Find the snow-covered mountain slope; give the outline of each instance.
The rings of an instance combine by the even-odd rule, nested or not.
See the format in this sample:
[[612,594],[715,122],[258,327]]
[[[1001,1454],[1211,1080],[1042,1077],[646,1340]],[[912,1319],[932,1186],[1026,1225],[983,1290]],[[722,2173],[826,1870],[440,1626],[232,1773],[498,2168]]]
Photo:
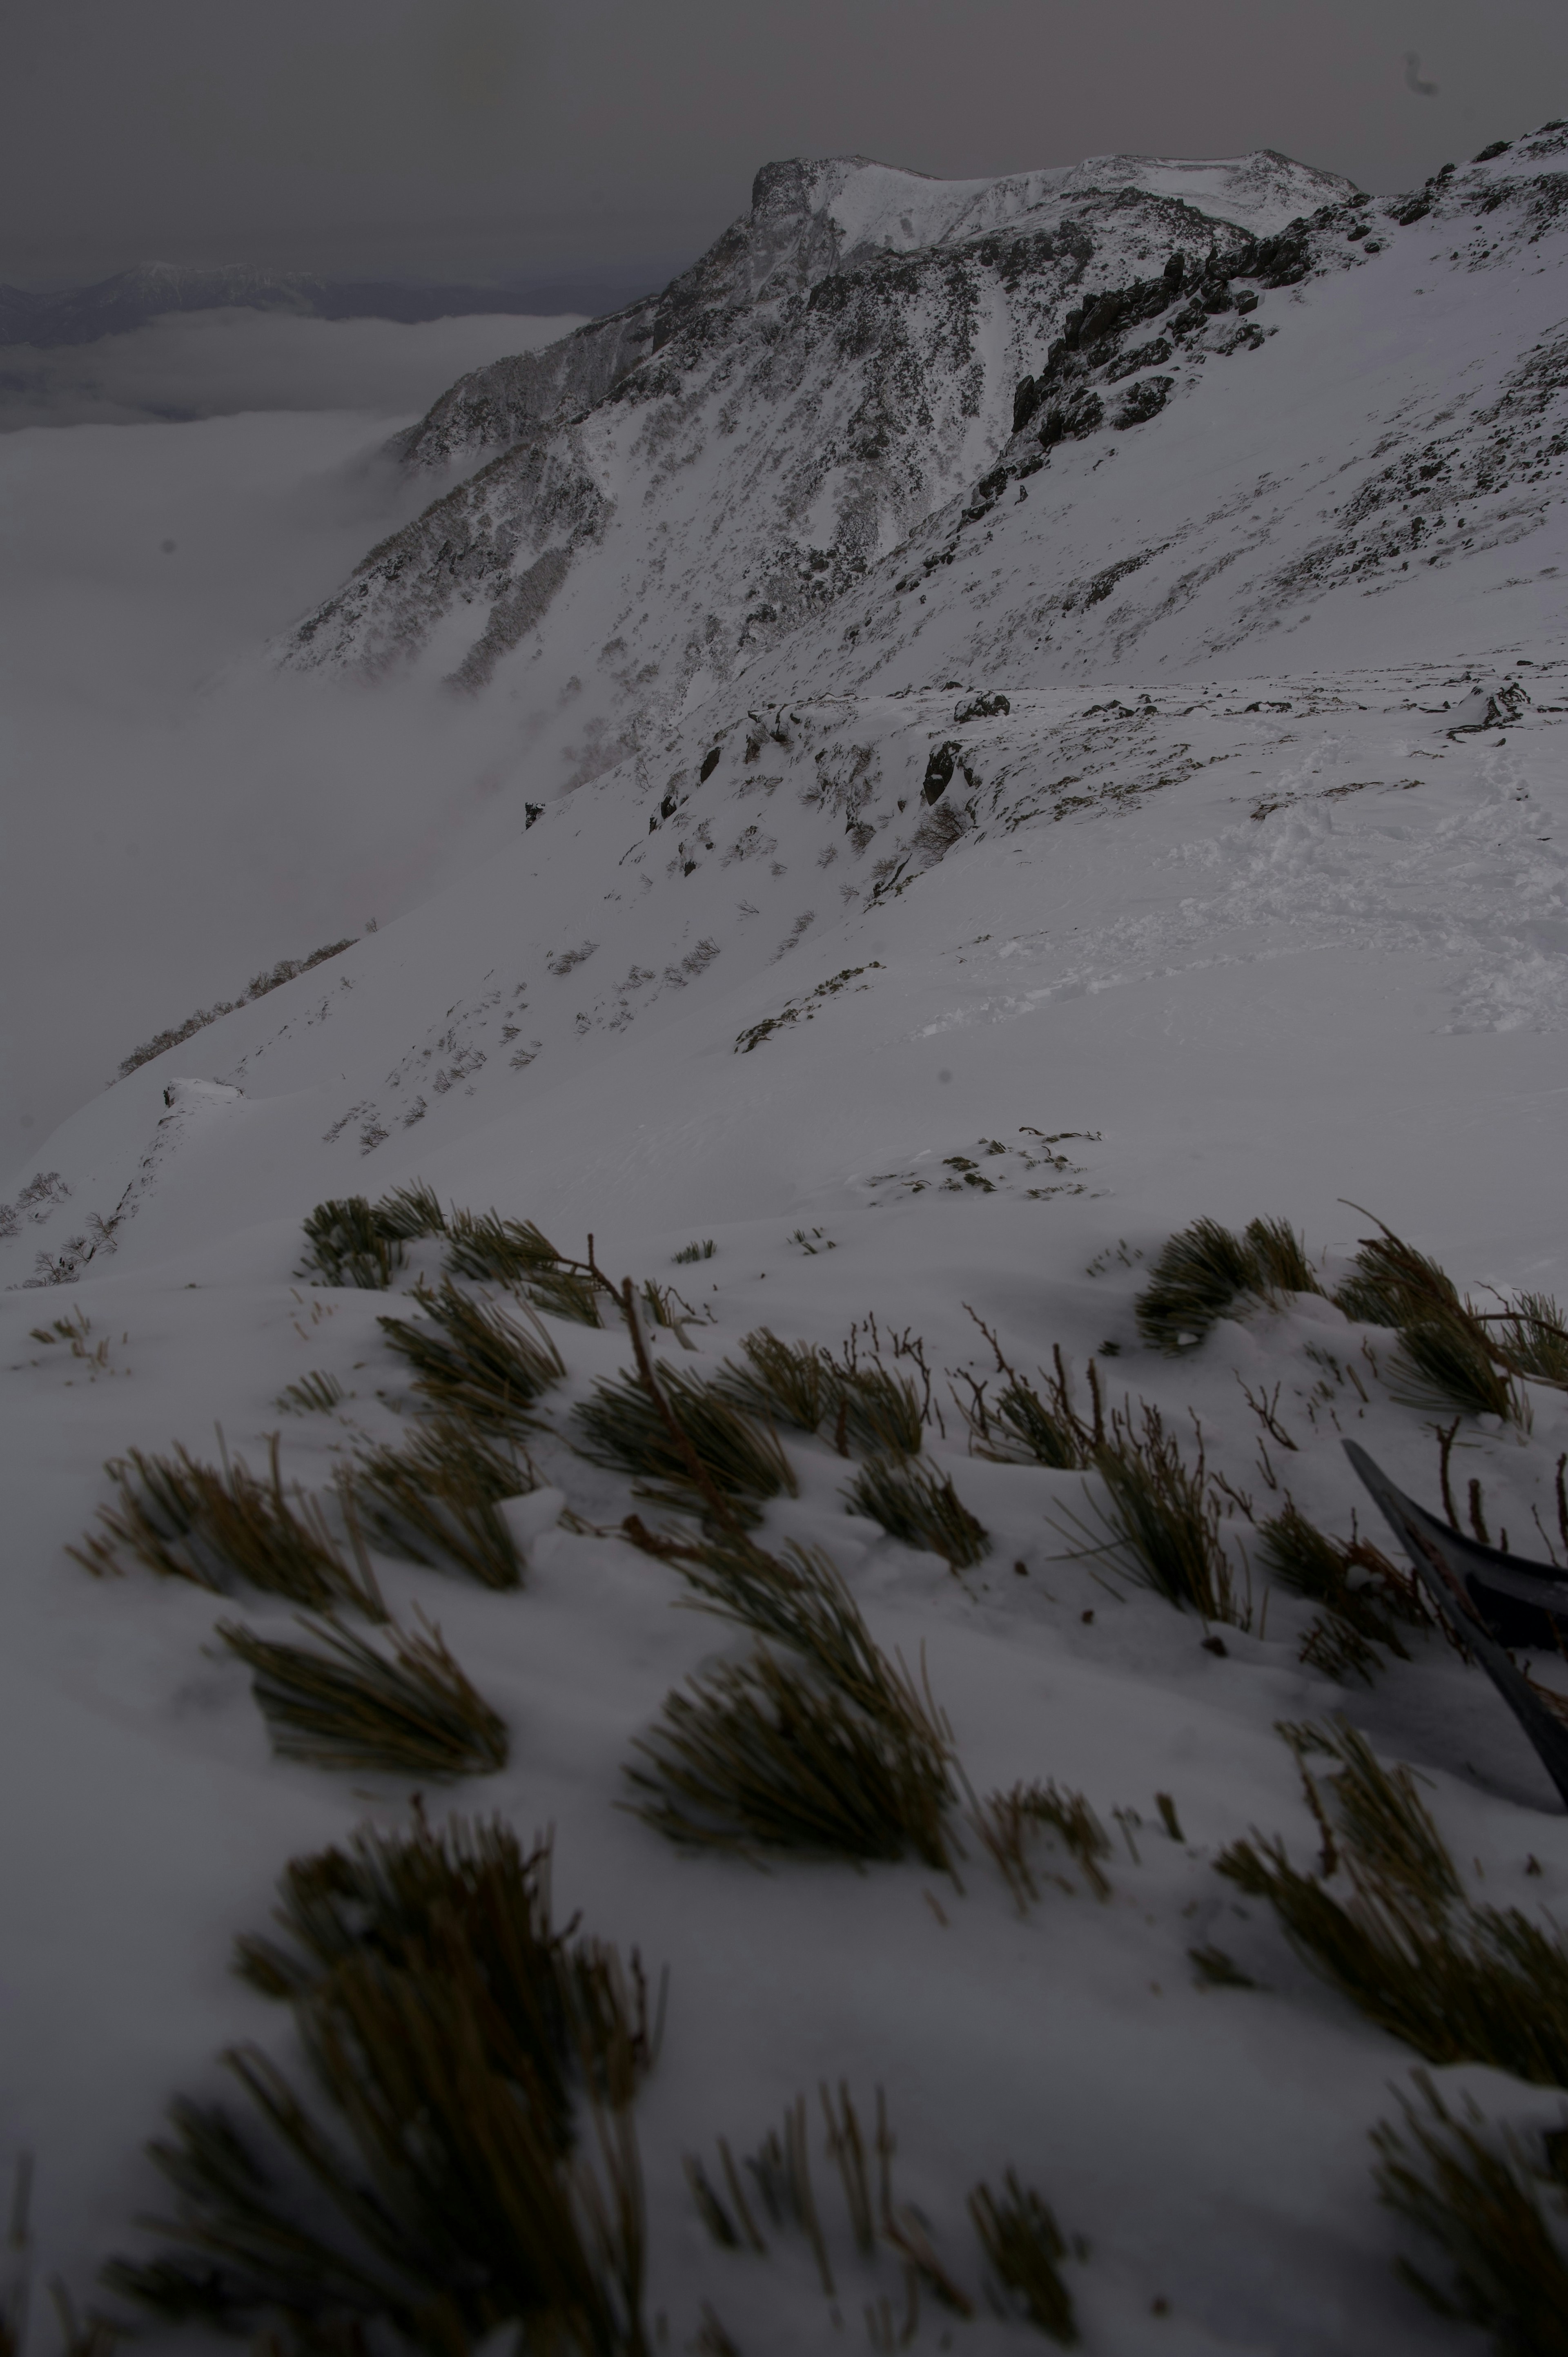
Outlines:
[[[746,1640],[680,1609],[682,1578],[624,1534],[660,1511],[573,1448],[572,1406],[633,1357],[627,1333],[546,1319],[566,1368],[536,1439],[521,1594],[376,1558],[392,1608],[427,1613],[509,1728],[510,1763],[424,1804],[554,1828],[556,1910],[671,1972],[664,2045],[638,2106],[652,2345],[779,2357],[843,2338],[983,2352],[1040,2344],[987,2290],[964,2196],[1015,2167],[1088,2250],[1065,2264],[1090,2355],[1479,2352],[1476,2331],[1433,2317],[1393,2271],[1401,2255],[1444,2269],[1376,2199],[1368,2141],[1419,2055],[1324,1985],[1215,1860],[1255,1825],[1307,1873],[1322,1842],[1277,1727],[1348,1715],[1383,1761],[1412,1764],[1466,1899],[1563,1921],[1568,1818],[1489,1684],[1429,1630],[1359,1684],[1311,1649],[1312,1608],[1268,1574],[1258,1526],[1290,1501],[1342,1540],[1369,1528],[1343,1436],[1435,1508],[1444,1477],[1479,1526],[1535,1557],[1557,1544],[1564,1393],[1531,1383],[1523,1416],[1463,1415],[1409,1396],[1391,1335],[1311,1293],[1246,1304],[1177,1357],[1147,1346],[1133,1303],[1166,1236],[1194,1217],[1289,1219],[1331,1287],[1380,1217],[1471,1288],[1568,1295],[1561,1193],[1568,933],[1562,137],[1553,128],[1412,199],[1289,227],[1293,166],[1087,167],[972,191],[913,182],[907,232],[878,167],[828,172],[796,228],[708,262],[733,281],[579,414],[559,355],[526,437],[367,565],[306,643],[336,662],[460,671],[517,724],[513,838],[406,915],[193,1036],[80,1110],[7,1190],[0,1273],[9,1549],[0,1708],[32,1806],[7,1846],[5,2134],[38,2153],[39,2262],[77,2287],[166,2200],[139,2150],[172,2093],[220,2094],[220,2049],[252,2037],[304,2081],[287,2018],[227,1971],[234,1934],[263,1930],[282,1866],[371,1821],[406,1827],[412,1787],[272,1759],[244,1672],[213,1642],[220,1617],[289,1640],[281,1601],[88,1573],[66,1555],[109,1493],[101,1465],[132,1448],[280,1458],[319,1503],[356,1448],[407,1437],[416,1406],[378,1317],[408,1315],[437,1247],[416,1244],[386,1297],[301,1275],[301,1221],[316,1202],[426,1179],[445,1201],[530,1220],[611,1274],[678,1286],[691,1315],[650,1342],[658,1364],[711,1375],[758,1328],[933,1372],[923,1452],[988,1534],[963,1574],[856,1511],[833,1437],[782,1436],[797,1491],[767,1506],[761,1536],[825,1547],[883,1649],[923,1667],[976,1796],[1050,1779],[1117,1829],[1101,1902],[1063,1851],[1039,1850],[1039,1897],[1016,1906],[970,1824],[955,1878],[921,1865],[682,1856],[626,1809],[625,1769],[672,1688]],[[1216,1627],[1082,1550],[1108,1498],[1096,1477],[978,1453],[960,1404],[1000,1378],[993,1351],[1031,1376],[1059,1350],[1077,1400],[1156,1406],[1210,1501],[1239,1597]],[[788,2225],[761,2255],[705,2235],[682,2158],[756,2152],[794,2096],[846,2079],[865,2122],[886,2090],[897,2170],[970,2319],[908,2287],[893,2245],[857,2250],[812,2124],[833,2295]],[[1561,2118],[1558,2087],[1462,2059],[1434,2077],[1523,2137]],[[751,627],[733,583],[781,544],[822,554],[830,589]],[[863,457],[864,550],[844,554],[851,417],[875,393],[889,438]],[[985,201],[1054,246],[1007,284],[1009,226],[973,227]],[[1068,220],[1094,245],[1072,278]]]
[[[811,678],[840,689],[923,684],[934,662],[1006,664],[1019,640],[1038,680],[1081,678],[1129,657],[1189,673],[1282,623],[1336,616],[1341,654],[1359,649],[1369,583],[1530,535],[1560,482],[1563,134],[1551,130],[1409,199],[1372,207],[1346,189],[1302,217],[1322,188],[1281,158],[1192,169],[1188,199],[1176,167],[1095,167],[945,191],[858,162],[764,173],[752,216],[644,313],[588,328],[553,351],[456,388],[410,442],[411,456],[444,459],[513,428],[522,438],[367,558],[349,586],[300,626],[289,660],[377,672],[406,663],[512,702],[538,799],[650,745],[673,717],[733,680],[788,680],[811,622]],[[962,591],[929,608],[929,569],[961,564]],[[1425,624],[1416,618],[1398,647],[1419,651]]]
[[[522,438],[369,557],[342,593],[300,626],[291,660],[380,671],[412,659],[472,689],[502,678],[545,775],[589,776],[844,594],[930,514],[986,473],[1011,430],[1017,383],[1039,366],[1069,305],[1179,258],[1197,285],[1218,239],[1231,266],[1294,277],[1305,263],[1157,188],[1149,193],[1120,162],[1102,189],[1090,168],[955,188],[851,159],[760,174],[752,215],[641,312],[591,326],[550,352],[456,387],[408,443],[411,462],[446,461],[504,433]],[[1251,194],[1265,229],[1289,202],[1322,198],[1322,179],[1278,158],[1199,173],[1200,191],[1219,181],[1230,213]]]

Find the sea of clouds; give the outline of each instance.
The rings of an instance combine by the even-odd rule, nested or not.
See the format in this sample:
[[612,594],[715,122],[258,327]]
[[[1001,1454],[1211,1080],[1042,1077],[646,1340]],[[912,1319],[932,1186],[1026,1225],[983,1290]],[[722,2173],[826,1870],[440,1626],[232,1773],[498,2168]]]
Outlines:
[[389,916],[431,889],[487,829],[507,831],[529,785],[526,749],[510,737],[506,718],[436,688],[351,685],[278,672],[268,642],[346,576],[367,549],[424,506],[441,485],[405,475],[384,453],[388,436],[467,368],[565,333],[575,318],[471,317],[413,325],[219,313],[160,321],[134,334],[64,352],[6,354],[7,372],[36,367],[32,414],[16,399],[0,438],[0,797],[5,841],[0,891],[0,1173],[29,1175],[40,1140],[145,1038],[219,998],[234,998],[257,971]]

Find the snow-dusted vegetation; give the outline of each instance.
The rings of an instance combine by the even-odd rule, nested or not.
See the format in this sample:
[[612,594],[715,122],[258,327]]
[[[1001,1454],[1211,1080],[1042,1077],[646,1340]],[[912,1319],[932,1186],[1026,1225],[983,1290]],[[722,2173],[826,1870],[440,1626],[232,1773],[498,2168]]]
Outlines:
[[[99,1009],[107,1087],[28,1156],[0,1211],[0,1372],[8,1442],[5,2138],[35,2159],[28,2266],[162,2354],[236,2328],[284,2349],[787,2352],[824,2347],[1403,2352],[1557,2349],[1568,2276],[1568,1840],[1551,1747],[1568,1694],[1549,1618],[1496,1558],[1568,1561],[1568,1265],[1563,1240],[1567,129],[1553,124],[1394,200],[1269,156],[1205,166],[1123,158],[961,186],[849,160],[765,171],[751,215],[658,299],[461,381],[395,447],[402,499],[435,467],[439,496],[283,637],[243,710],[415,711],[431,777],[420,838],[404,769],[379,927],[253,993],[145,1061]],[[1379,1515],[1349,1440],[1489,1576],[1501,1684],[1468,1601]]]

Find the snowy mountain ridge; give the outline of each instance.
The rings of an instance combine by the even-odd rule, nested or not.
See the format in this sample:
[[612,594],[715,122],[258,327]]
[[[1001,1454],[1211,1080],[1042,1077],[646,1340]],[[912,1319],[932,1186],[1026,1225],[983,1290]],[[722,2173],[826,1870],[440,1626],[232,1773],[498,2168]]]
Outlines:
[[1306,210],[1355,194],[1350,183],[1264,150],[1247,157],[1208,164],[1119,156],[970,183],[945,181],[856,156],[789,160],[763,167],[755,181],[751,208],[700,262],[657,296],[575,332],[551,355],[527,356],[533,363],[500,361],[457,382],[403,445],[411,460],[430,467],[516,439],[553,419],[592,407],[651,350],[662,349],[682,314],[697,307],[779,300],[809,290],[830,273],[886,254],[952,245],[1038,218],[1047,231],[1058,221],[1063,198],[1124,191],[1176,199],[1211,220],[1273,235]]
[[[752,213],[654,304],[454,388],[405,445],[411,465],[509,446],[383,546],[292,638],[289,662],[376,674],[395,668],[502,694],[514,705],[539,797],[648,750],[662,728],[732,679],[784,680],[803,625],[839,690],[918,682],[905,652],[946,625],[908,607],[908,552],[926,569],[994,533],[1003,482],[1046,500],[1006,522],[1033,595],[1026,611],[986,617],[986,644],[998,652],[1016,630],[1060,680],[1138,657],[1190,669],[1336,587],[1368,554],[1366,522],[1446,424],[1452,489],[1466,487],[1459,449],[1486,442],[1488,403],[1514,410],[1557,382],[1545,350],[1532,239],[1559,254],[1563,135],[1550,131],[1412,198],[1373,206],[1348,192],[1278,233],[1272,224],[1315,180],[1273,157],[1196,172],[1197,188],[1255,207],[1262,238],[1165,193],[1172,167],[1063,192],[1070,175],[1040,175],[952,192],[858,162],[768,167]],[[1513,530],[1486,462],[1477,459],[1486,535]],[[871,237],[904,237],[935,221],[943,235],[905,252],[873,250]],[[1026,405],[1053,369],[1083,397]],[[1467,358],[1434,372],[1434,335],[1458,336]],[[860,258],[844,258],[835,208],[847,208]],[[1329,415],[1347,449],[1331,462],[1318,446]],[[1105,606],[1103,576],[1144,577]],[[1068,625],[1049,628],[1042,573]],[[1326,494],[1340,512],[1337,534],[1320,530]],[[975,229],[976,202],[1013,218]]]

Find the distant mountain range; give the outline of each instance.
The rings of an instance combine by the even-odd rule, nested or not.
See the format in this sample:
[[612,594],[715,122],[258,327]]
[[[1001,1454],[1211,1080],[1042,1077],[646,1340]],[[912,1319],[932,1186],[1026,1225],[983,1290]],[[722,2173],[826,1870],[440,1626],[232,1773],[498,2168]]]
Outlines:
[[79,345],[134,330],[159,316],[239,307],[327,319],[379,318],[406,323],[478,314],[554,315],[576,312],[596,316],[637,300],[660,274],[656,265],[644,274],[585,273],[548,280],[518,278],[504,284],[478,285],[389,281],[333,281],[305,274],[242,266],[202,267],[153,263],[135,266],[84,287],[29,292],[0,282],[0,347]]

